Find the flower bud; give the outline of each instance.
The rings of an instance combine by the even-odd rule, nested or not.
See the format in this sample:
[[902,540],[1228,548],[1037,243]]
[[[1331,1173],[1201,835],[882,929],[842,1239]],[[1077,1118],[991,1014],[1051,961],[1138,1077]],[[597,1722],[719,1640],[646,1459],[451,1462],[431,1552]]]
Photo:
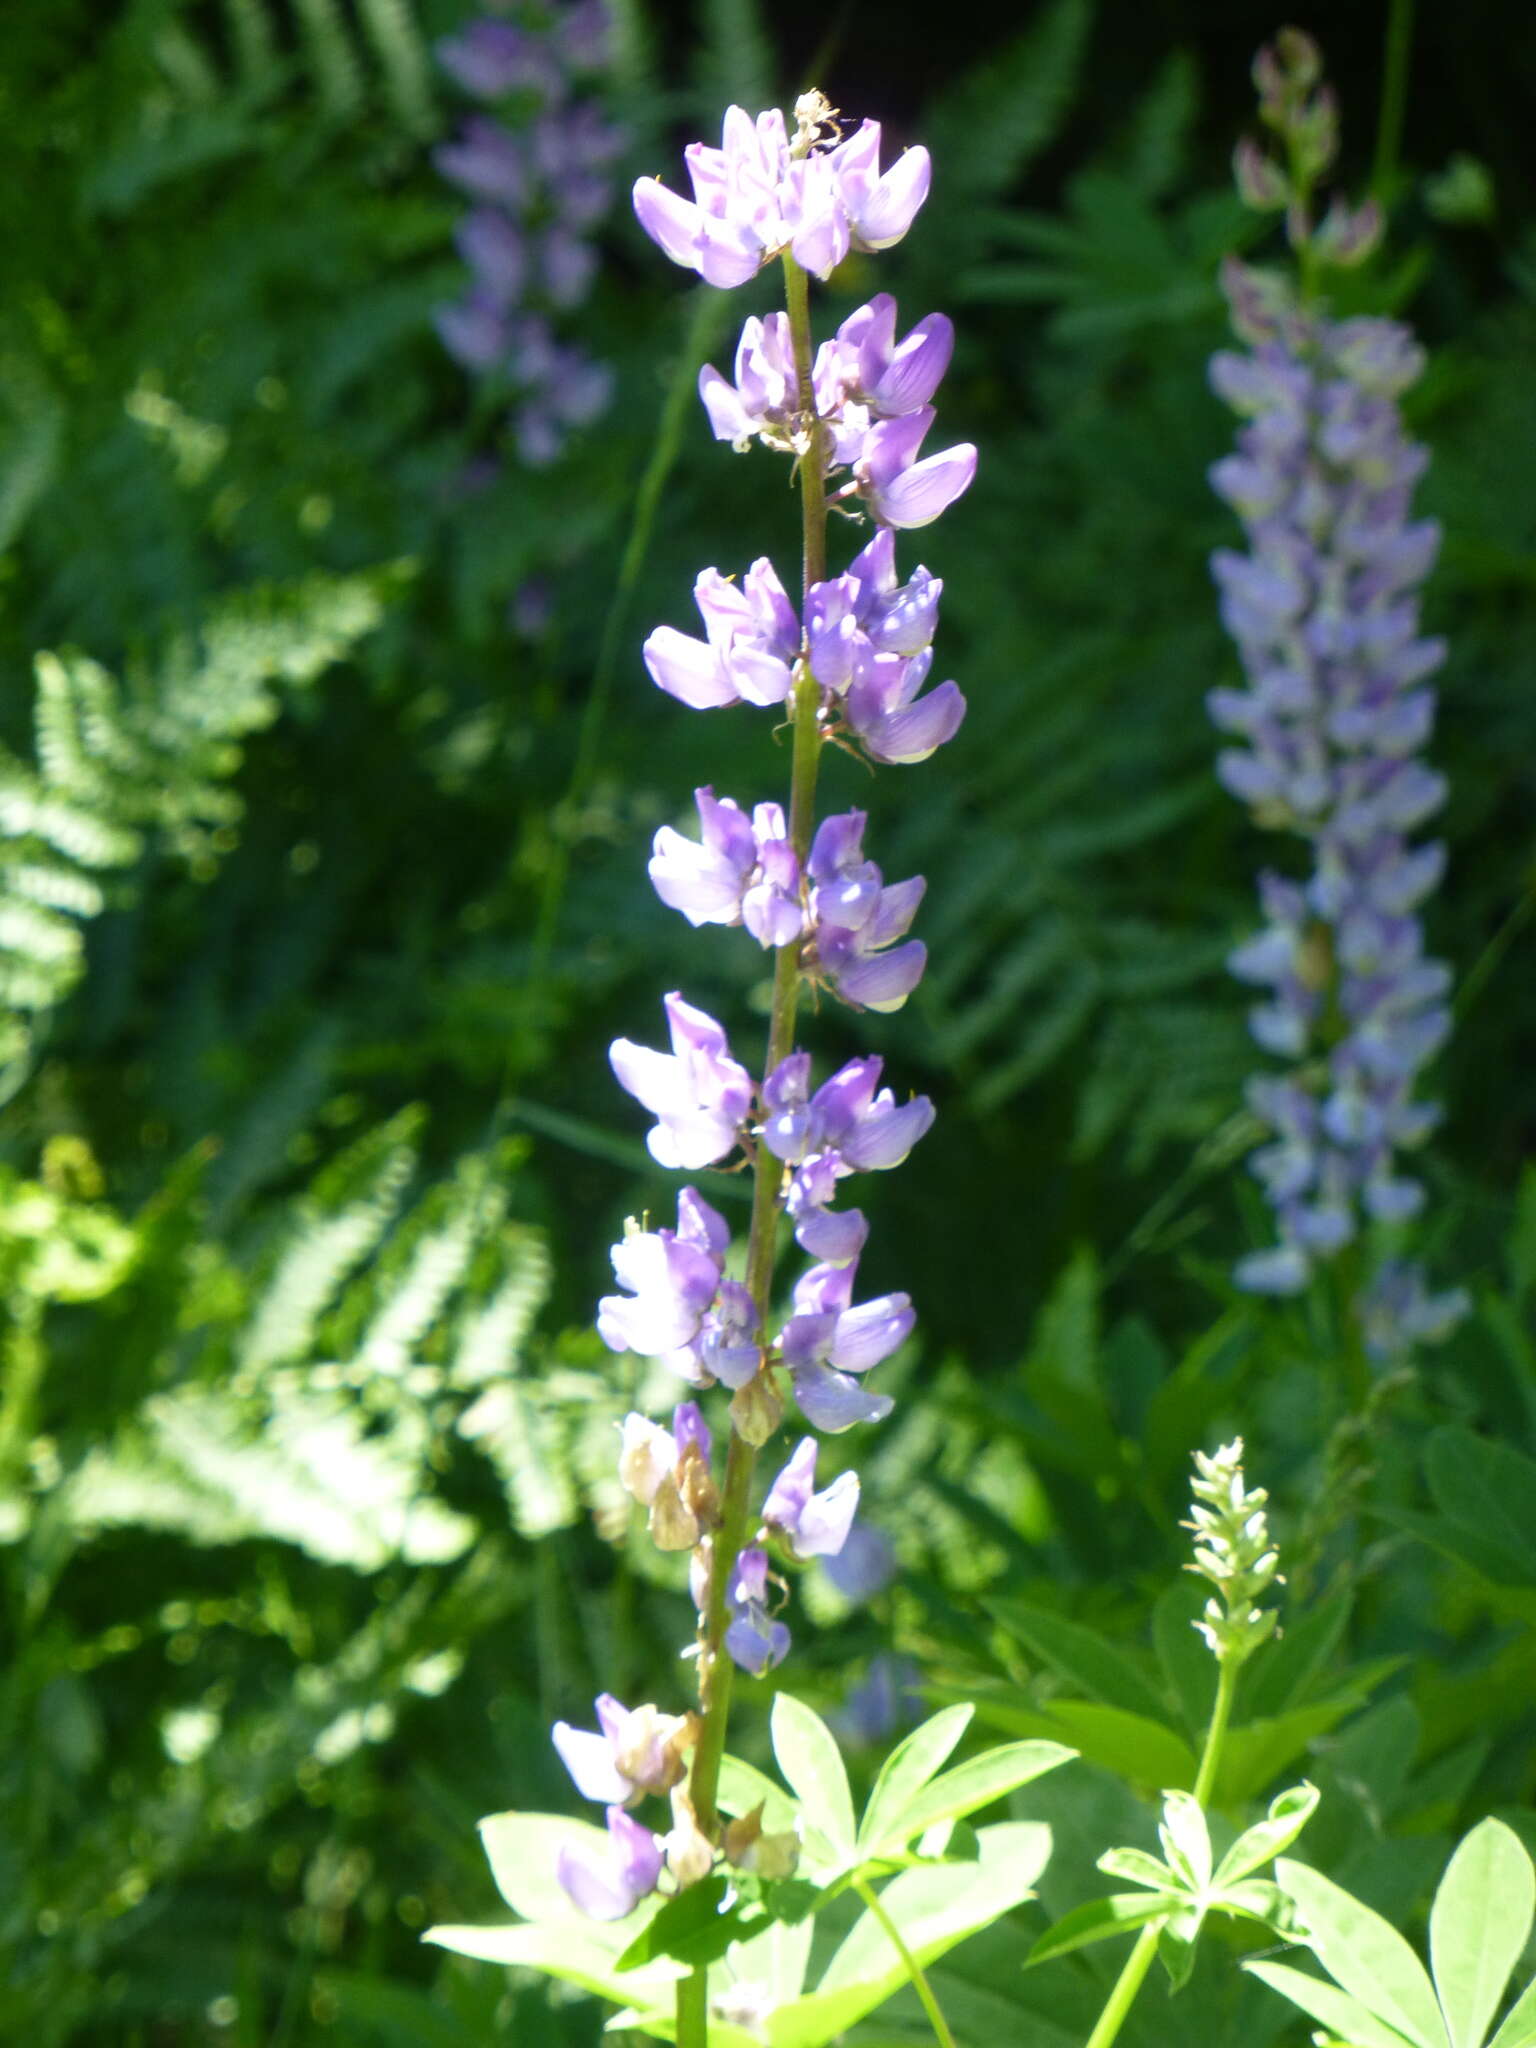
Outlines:
[[699,1827],[693,1803],[680,1784],[671,1793],[673,1827],[663,1839],[666,1865],[681,1890],[709,1876],[714,1864],[714,1850]]
[[1313,249],[1320,260],[1338,268],[1352,268],[1363,264],[1380,244],[1385,225],[1380,206],[1370,199],[1357,209],[1352,209],[1336,198],[1332,203],[1313,237]]
[[1239,194],[1244,204],[1261,212],[1277,211],[1286,205],[1289,189],[1288,180],[1282,166],[1267,154],[1253,137],[1244,137],[1236,146],[1233,159],[1233,171]]
[[682,1497],[677,1476],[668,1471],[659,1483],[651,1504],[648,1520],[649,1533],[659,1549],[666,1551],[691,1551],[699,1541],[701,1530],[697,1516]]
[[781,1425],[784,1411],[782,1399],[769,1372],[759,1372],[733,1395],[729,1411],[733,1428],[743,1440],[754,1447],[759,1447],[769,1439]]

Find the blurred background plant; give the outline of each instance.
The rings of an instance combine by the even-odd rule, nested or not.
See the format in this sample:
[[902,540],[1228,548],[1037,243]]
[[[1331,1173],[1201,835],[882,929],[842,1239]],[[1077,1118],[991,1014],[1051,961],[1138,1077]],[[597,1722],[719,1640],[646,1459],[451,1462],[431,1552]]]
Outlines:
[[[782,531],[752,463],[719,465],[692,387],[725,316],[656,275],[622,209],[602,226],[580,343],[613,373],[613,401],[538,468],[441,346],[433,315],[464,291],[459,201],[434,167],[465,106],[440,58],[481,14],[446,0],[36,0],[11,10],[1,68],[6,287],[0,303],[0,1118],[0,1518],[7,1658],[0,1684],[0,2009],[17,2038],[53,2044],[591,2042],[595,2012],[419,1947],[420,1927],[494,1911],[472,1819],[562,1796],[542,1730],[604,1686],[643,1697],[686,1609],[628,1533],[611,1422],[648,1398],[588,1330],[622,1216],[661,1206],[661,1183],[605,1079],[608,1040],[643,1023],[688,942],[645,884],[643,851],[679,789],[736,786],[731,732],[668,721],[637,660],[644,621],[675,614],[728,518],[744,562]],[[1226,328],[1216,266],[1261,233],[1229,188],[1253,45],[1282,19],[1068,0],[934,24],[926,10],[613,3],[607,66],[582,85],[628,142],[615,182],[669,160],[676,134],[817,82],[941,166],[922,235],[882,270],[905,317],[954,310],[953,429],[985,450],[977,484],[928,549],[971,718],[911,812],[838,762],[828,801],[876,806],[887,868],[928,874],[933,969],[900,1017],[818,1025],[828,1058],[873,1044],[944,1105],[917,1182],[880,1185],[870,1284],[911,1286],[926,1335],[901,1364],[910,1398],[861,1459],[867,1509],[904,1571],[861,1603],[808,1574],[802,1682],[878,1755],[916,1703],[971,1696],[994,1730],[1062,1739],[1150,1793],[1190,1782],[1207,1681],[1176,1576],[1188,1452],[1242,1430],[1270,1492],[1298,1618],[1239,1690],[1217,1805],[1308,1775],[1325,1793],[1304,1854],[1399,1924],[1423,1908],[1458,1833],[1492,1811],[1536,1845],[1536,1226],[1533,914],[1536,910],[1536,171],[1526,151],[1536,54],[1497,4],[1315,21],[1347,106],[1345,180],[1387,205],[1391,253],[1352,275],[1340,310],[1411,316],[1431,358],[1404,411],[1433,457],[1418,503],[1446,529],[1426,624],[1449,641],[1435,757],[1450,780],[1448,878],[1428,910],[1431,950],[1456,966],[1456,1028],[1441,1062],[1427,1249],[1474,1306],[1445,1349],[1346,1413],[1327,1324],[1233,1289],[1232,1262],[1268,1240],[1258,1192],[1244,1187],[1245,997],[1225,975],[1263,845],[1215,781],[1205,691],[1237,677],[1204,563],[1232,528],[1205,481],[1230,432],[1204,371]],[[1077,2040],[1104,1997],[1100,1950],[1019,1971],[1029,1940],[1083,1897],[1104,1840],[1153,1841],[1156,1809],[1090,1769],[1030,1789],[1060,1845],[1035,1907],[933,1973],[958,2037]],[[1306,2039],[1279,1999],[1202,1959],[1176,2015],[1185,2037],[1220,2044]],[[764,1001],[745,951],[721,955],[708,1008]],[[1162,1996],[1146,1995],[1122,2039],[1164,2040]],[[905,2042],[921,2022],[898,2003],[860,2041]]]

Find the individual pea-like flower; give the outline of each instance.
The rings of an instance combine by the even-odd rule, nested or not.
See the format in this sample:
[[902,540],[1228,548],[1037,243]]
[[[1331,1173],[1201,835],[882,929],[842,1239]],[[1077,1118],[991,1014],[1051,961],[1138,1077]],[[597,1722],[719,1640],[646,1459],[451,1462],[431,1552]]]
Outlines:
[[[827,474],[858,463],[874,423],[926,409],[949,364],[953,346],[953,326],[943,314],[929,314],[899,342],[895,342],[896,303],[889,294],[881,294],[851,315],[817,353],[811,374],[816,413],[824,427]],[[774,450],[803,456],[810,446],[810,422],[802,407],[790,325],[786,313],[776,312],[744,322],[734,361],[734,384],[711,365],[700,372],[699,391],[715,436],[744,452],[755,438]]]
[[679,1192],[677,1230],[644,1231],[631,1220],[624,1238],[611,1249],[615,1276],[629,1294],[604,1297],[599,1306],[598,1328],[604,1342],[615,1351],[631,1350],[643,1356],[666,1356],[694,1342],[719,1289],[730,1231],[723,1218],[690,1187]]
[[799,1280],[793,1294],[794,1313],[779,1334],[776,1350],[789,1371],[795,1398],[811,1423],[829,1433],[839,1433],[858,1422],[884,1419],[894,1405],[889,1396],[869,1394],[854,1377],[882,1362],[906,1340],[916,1320],[906,1293],[883,1296],[855,1306],[851,1303],[857,1261],[840,1264],[819,1264]]
[[557,1882],[576,1909],[590,1919],[605,1922],[625,1919],[644,1898],[656,1890],[665,1861],[663,1843],[619,1805],[609,1806],[606,1817],[610,1840],[607,1851],[590,1853],[567,1843],[559,1850],[556,1860]]
[[971,485],[977,467],[977,452],[973,444],[961,443],[919,460],[918,452],[935,418],[933,408],[926,405],[897,418],[877,419],[864,439],[846,494],[863,497],[877,523],[891,528],[916,528],[932,523]]
[[794,1052],[776,1067],[763,1086],[763,1099],[767,1112],[762,1137],[774,1155],[798,1170],[814,1160],[828,1158],[838,1179],[855,1171],[884,1170],[900,1165],[933,1123],[933,1104],[922,1095],[898,1106],[891,1091],[879,1087],[884,1061],[877,1055],[850,1060],[813,1093],[809,1091],[810,1055]]
[[862,856],[866,814],[856,811],[829,817],[819,826],[807,860],[815,970],[827,979],[842,999],[856,1006],[884,1012],[899,1010],[921,977],[926,963],[926,947],[915,939],[896,945],[906,935],[927,886],[921,876],[885,888],[879,868]]
[[713,1164],[734,1151],[750,1110],[754,1088],[745,1069],[730,1056],[725,1031],[716,1021],[674,992],[664,998],[673,1052],[665,1054],[621,1038],[610,1047],[610,1061],[618,1082],[659,1120],[646,1139],[652,1155],[663,1166],[691,1169]]
[[763,947],[780,947],[800,936],[805,921],[800,900],[801,870],[790,841],[782,807],[776,803],[757,804],[749,818],[731,798],[717,799],[707,785],[694,792],[702,831],[700,841],[693,841],[665,825],[656,832],[649,873],[661,901],[680,911],[694,925],[743,923]]
[[629,1414],[621,1426],[619,1477],[624,1490],[648,1509],[648,1528],[659,1549],[666,1551],[691,1550],[705,1533],[719,1524],[719,1498],[711,1472],[712,1436],[698,1406],[689,1400],[676,1406],[671,1431],[636,1413]]
[[878,250],[900,241],[927,195],[930,167],[926,150],[910,148],[883,176],[879,170],[880,124],[867,120],[853,136],[837,142],[834,112],[820,94],[805,94],[797,104],[797,135],[792,145],[781,110],[771,109],[754,118],[735,105],[726,111],[719,150],[697,141],[684,150],[693,199],[672,192],[656,178],[642,177],[634,187],[635,212],[642,228],[674,262],[697,271],[708,283],[725,288],[748,282],[764,264],[788,250],[802,267],[824,280],[851,249]]
[[769,1605],[770,1570],[767,1552],[758,1546],[748,1546],[737,1555],[726,1600],[731,1619],[724,1638],[725,1647],[735,1664],[757,1678],[781,1663],[789,1651],[791,1638],[788,1626],[774,1617]]
[[818,1447],[815,1437],[805,1437],[775,1479],[762,1505],[761,1520],[780,1535],[794,1558],[837,1557],[849,1539],[859,1501],[860,1485],[856,1473],[843,1472],[823,1491],[814,1490]]
[[793,666],[800,652],[800,627],[795,611],[770,561],[760,557],[738,585],[709,568],[695,582],[695,597],[708,636],[703,642],[667,626],[657,627],[644,644],[643,659],[657,686],[694,709],[712,708],[744,700],[760,706],[781,704],[790,692]]
[[551,1737],[579,1792],[588,1799],[622,1808],[645,1794],[667,1792],[685,1776],[685,1757],[697,1739],[698,1723],[695,1715],[667,1716],[650,1704],[631,1711],[606,1693],[595,1701],[598,1731],[579,1730],[562,1721],[555,1723]]
[[857,1605],[872,1599],[887,1587],[897,1575],[898,1564],[893,1544],[884,1531],[861,1519],[853,1525],[841,1550],[822,1559],[822,1567],[831,1583],[847,1602]]

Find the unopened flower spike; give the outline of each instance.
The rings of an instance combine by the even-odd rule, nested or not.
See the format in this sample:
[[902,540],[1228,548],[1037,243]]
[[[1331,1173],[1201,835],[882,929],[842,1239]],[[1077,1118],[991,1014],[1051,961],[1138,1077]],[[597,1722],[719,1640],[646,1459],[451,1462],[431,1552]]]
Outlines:
[[1195,1533],[1194,1556],[1184,1568],[1207,1580],[1214,1590],[1195,1626],[1219,1662],[1242,1663],[1275,1631],[1277,1612],[1256,1605],[1273,1586],[1284,1582],[1278,1570],[1279,1555],[1271,1540],[1264,1510],[1269,1496],[1262,1488],[1247,1489],[1242,1468],[1243,1446],[1240,1437],[1209,1455],[1196,1451],[1190,1519],[1181,1525]]

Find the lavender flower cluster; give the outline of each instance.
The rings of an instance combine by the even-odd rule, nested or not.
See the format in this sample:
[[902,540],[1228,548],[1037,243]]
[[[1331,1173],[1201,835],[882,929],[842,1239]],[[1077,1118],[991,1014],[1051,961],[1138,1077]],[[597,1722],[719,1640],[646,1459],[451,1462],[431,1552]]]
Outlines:
[[519,457],[528,467],[545,468],[559,457],[569,432],[598,418],[611,400],[612,372],[558,333],[555,319],[584,303],[596,273],[597,257],[588,236],[612,204],[611,164],[626,144],[623,134],[605,119],[596,100],[578,96],[578,81],[606,65],[611,25],[604,0],[576,0],[560,12],[525,10],[527,19],[483,18],[437,44],[438,60],[464,91],[507,116],[478,113],[466,119],[456,139],[435,151],[437,170],[476,202],[455,235],[471,278],[462,298],[437,310],[435,321],[444,346],[468,371],[496,375],[516,397],[510,423]]
[[[1211,718],[1238,742],[1219,756],[1218,775],[1263,826],[1296,832],[1310,846],[1311,874],[1303,881],[1266,871],[1259,880],[1266,927],[1231,956],[1232,973],[1266,993],[1249,1017],[1258,1044],[1293,1065],[1290,1075],[1263,1074],[1249,1085],[1249,1104],[1274,1135],[1250,1162],[1277,1216],[1279,1244],[1240,1263],[1238,1283],[1259,1293],[1292,1294],[1306,1288],[1315,1266],[1355,1240],[1367,1222],[1399,1224],[1419,1212],[1424,1189],[1400,1164],[1436,1128],[1438,1107],[1415,1099],[1417,1077],[1449,1033],[1449,969],[1426,956],[1418,909],[1444,872],[1444,846],[1410,837],[1444,802],[1445,780],[1418,757],[1432,730],[1436,697],[1425,681],[1444,658],[1443,642],[1420,636],[1417,589],[1437,555],[1439,527],[1411,516],[1412,493],[1428,455],[1405,435],[1397,401],[1423,370],[1423,355],[1403,326],[1386,319],[1336,319],[1235,262],[1224,279],[1246,353],[1220,352],[1211,363],[1212,386],[1244,419],[1236,452],[1213,466],[1211,483],[1242,519],[1249,552],[1218,549],[1212,559],[1223,619],[1241,654],[1248,687],[1210,692]],[[1306,207],[1308,179],[1333,153],[1331,102],[1308,93],[1315,76],[1312,46],[1294,34],[1283,53],[1265,52],[1257,68],[1266,120],[1291,143],[1292,178],[1249,146],[1239,153],[1240,183],[1257,204],[1286,204],[1292,241],[1316,262],[1356,262],[1370,246],[1376,223],[1335,206],[1314,236]],[[1442,1335],[1460,1312],[1460,1295],[1428,1296],[1415,1268],[1389,1260],[1360,1309],[1373,1350]]]
[[[802,273],[826,276],[851,248],[882,249],[903,235],[928,190],[927,152],[912,148],[881,174],[879,124],[866,122],[846,140],[820,94],[799,101],[793,139],[781,114],[727,113],[721,150],[690,146],[691,201],[646,178],[635,187],[637,217],[667,254],[719,286],[741,283],[781,256],[790,280],[791,312],[745,322],[731,382],[706,368],[699,390],[713,432],[743,449],[755,439],[796,459],[816,532],[831,504],[864,511],[877,530],[843,574],[809,577],[798,609],[766,558],[736,581],[710,568],[695,585],[705,638],[658,627],[643,647],[652,680],[690,708],[790,705],[796,729],[796,784],[790,808],[697,790],[698,840],[665,826],[656,834],[649,870],[659,897],[695,925],[739,925],[776,957],[774,1030],[760,1081],[734,1057],[722,1025],[674,991],[665,998],[669,1050],[616,1040],[610,1059],[619,1082],[655,1119],[647,1144],[658,1164],[691,1172],[745,1160],[758,1190],[744,1278],[737,1276],[727,1222],[693,1186],[679,1192],[675,1229],[630,1222],[611,1256],[619,1291],[601,1300],[597,1329],[608,1347],[663,1361],[691,1390],[730,1389],[731,1454],[717,1483],[712,1435],[694,1399],[679,1404],[668,1428],[635,1413],[624,1424],[618,1471],[660,1549],[687,1552],[699,1628],[701,1707],[709,1718],[715,1654],[758,1677],[789,1653],[784,1563],[834,1560],[843,1592],[855,1598],[890,1576],[889,1546],[854,1526],[860,1483],[851,1470],[816,1490],[817,1438],[800,1441],[752,1514],[731,1505],[732,1488],[782,1420],[786,1390],[815,1429],[835,1433],[888,1415],[893,1402],[866,1380],[910,1335],[915,1315],[905,1292],[855,1299],[867,1218],[838,1201],[842,1181],[900,1165],[934,1120],[927,1098],[897,1101],[875,1056],[851,1059],[819,1084],[790,1033],[799,988],[820,988],[855,1009],[896,1010],[922,977],[927,950],[907,935],[925,889],[921,877],[889,884],[865,851],[865,813],[808,818],[816,754],[832,739],[876,762],[919,762],[955,733],[966,707],[953,681],[925,693],[941,585],[922,568],[899,581],[894,530],[932,521],[970,484],[977,456],[967,445],[919,457],[954,339],[948,319],[934,313],[898,342],[895,302],[879,294],[811,356]],[[781,1874],[793,1866],[795,1843],[759,1835],[755,1821],[718,1825],[707,1802],[697,1811],[681,1758],[704,1739],[699,1716],[668,1717],[601,1699],[597,1733],[558,1727],[554,1738],[582,1793],[607,1805],[610,1841],[600,1858],[567,1851],[558,1874],[572,1901],[594,1917],[619,1917],[669,1875],[681,1887],[708,1872],[718,1851],[733,1865]],[[779,1219],[810,1260],[779,1317],[768,1315]],[[628,1807],[646,1793],[670,1797],[673,1828],[658,1836],[631,1819]]]

